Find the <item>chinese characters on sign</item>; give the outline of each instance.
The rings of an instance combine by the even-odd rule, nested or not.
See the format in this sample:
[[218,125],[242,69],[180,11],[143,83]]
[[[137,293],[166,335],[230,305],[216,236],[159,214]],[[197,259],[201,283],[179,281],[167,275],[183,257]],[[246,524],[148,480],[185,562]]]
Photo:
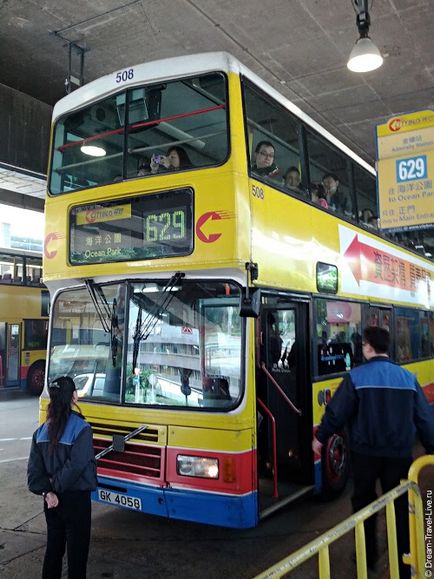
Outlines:
[[430,287],[431,273],[423,268],[383,252],[374,250],[374,281],[381,282],[414,292],[416,291],[420,282],[426,284],[428,288]]

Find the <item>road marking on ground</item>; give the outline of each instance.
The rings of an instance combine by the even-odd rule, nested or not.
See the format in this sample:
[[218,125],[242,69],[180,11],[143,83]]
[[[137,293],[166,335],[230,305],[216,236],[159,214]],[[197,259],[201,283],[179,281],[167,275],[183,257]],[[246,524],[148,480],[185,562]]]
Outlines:
[[27,460],[28,458],[28,456],[24,456],[26,457],[17,457],[9,459],[6,459],[0,460],[0,463],[5,463],[17,461],[22,460]]
[[19,440],[30,440],[33,438],[30,436],[28,437],[10,438],[0,438],[0,442],[18,441]]

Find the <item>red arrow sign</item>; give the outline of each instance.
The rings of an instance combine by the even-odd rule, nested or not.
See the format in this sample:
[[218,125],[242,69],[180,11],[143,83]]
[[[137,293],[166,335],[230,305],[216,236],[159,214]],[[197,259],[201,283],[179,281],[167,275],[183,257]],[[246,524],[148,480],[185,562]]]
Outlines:
[[431,273],[427,270],[399,257],[361,242],[356,234],[344,255],[356,280],[359,285],[361,280],[369,281],[379,284],[391,286],[406,290],[416,291],[421,282],[426,283],[431,279]]

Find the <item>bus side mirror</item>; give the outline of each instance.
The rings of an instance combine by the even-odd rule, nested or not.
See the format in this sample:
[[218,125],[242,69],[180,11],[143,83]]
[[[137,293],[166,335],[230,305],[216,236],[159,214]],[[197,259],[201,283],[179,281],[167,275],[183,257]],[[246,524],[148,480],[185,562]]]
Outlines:
[[248,288],[242,288],[241,298],[240,305],[240,309],[239,313],[240,317],[250,317],[257,318],[260,312],[261,298],[261,291],[258,289],[253,290]]

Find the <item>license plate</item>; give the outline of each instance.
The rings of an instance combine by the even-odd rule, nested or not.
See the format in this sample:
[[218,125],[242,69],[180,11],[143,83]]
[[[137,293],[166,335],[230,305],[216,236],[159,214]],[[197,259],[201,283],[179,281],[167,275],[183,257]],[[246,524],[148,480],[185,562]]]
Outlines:
[[142,507],[142,503],[140,498],[130,496],[103,489],[98,489],[98,497],[100,501],[123,507],[135,510],[141,511]]

